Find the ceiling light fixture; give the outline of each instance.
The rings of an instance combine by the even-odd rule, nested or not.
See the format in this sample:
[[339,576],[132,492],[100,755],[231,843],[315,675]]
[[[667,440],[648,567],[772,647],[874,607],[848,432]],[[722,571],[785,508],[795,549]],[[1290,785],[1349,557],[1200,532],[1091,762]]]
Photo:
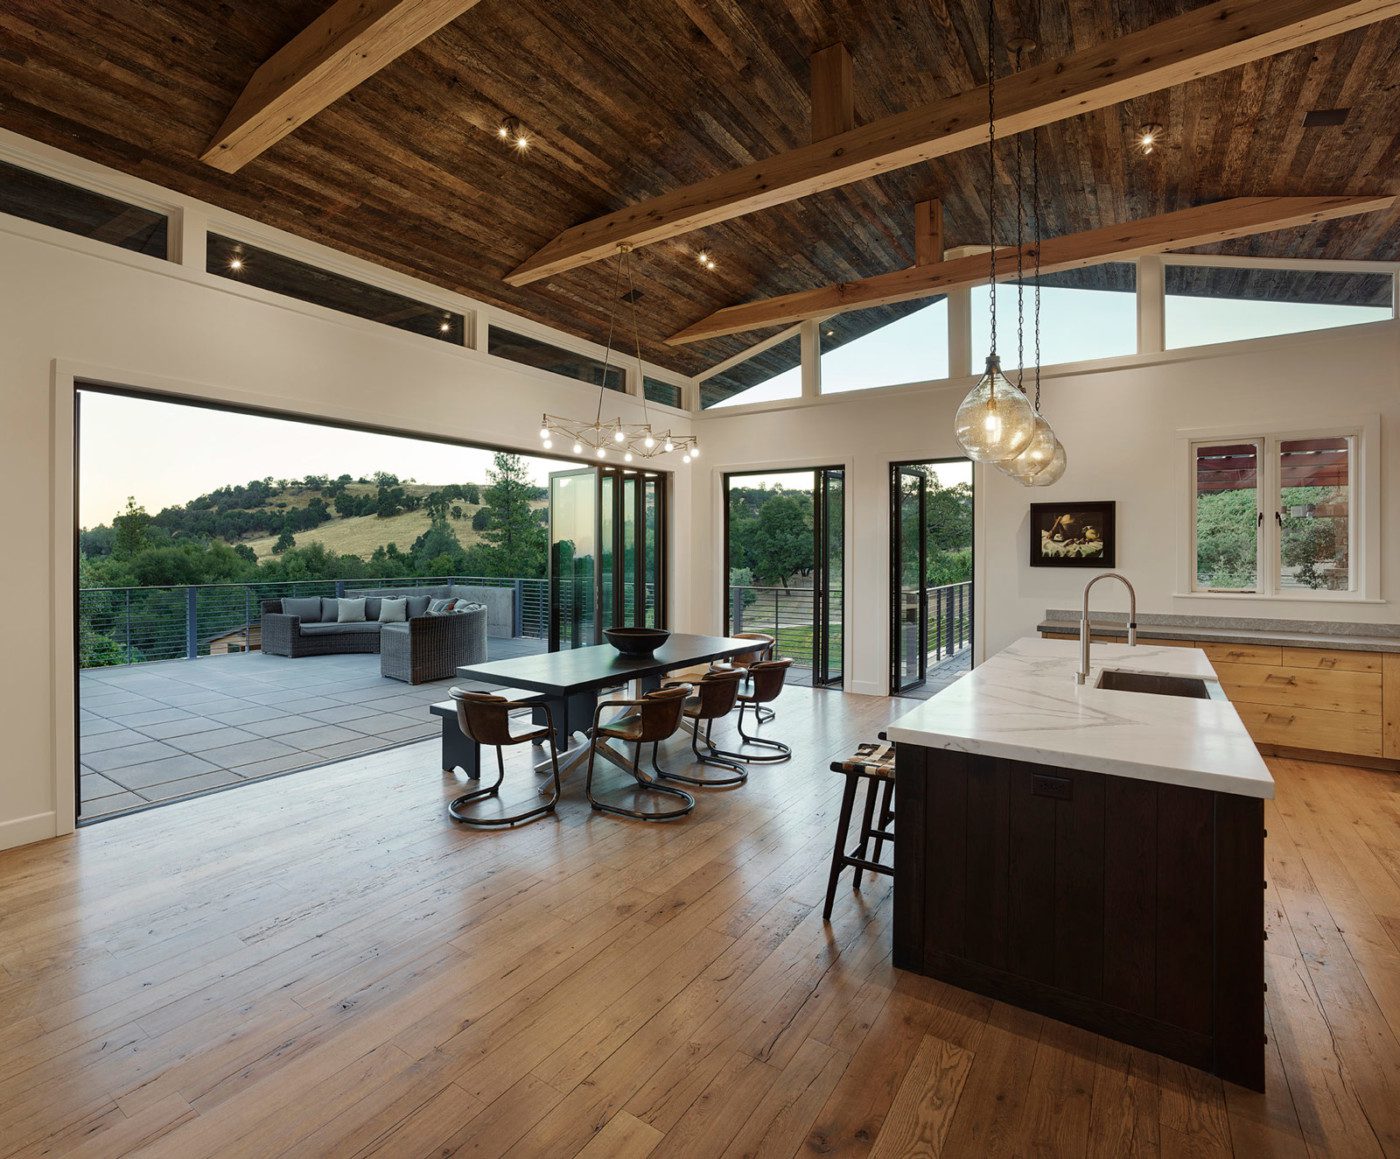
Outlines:
[[1138,130],[1137,141],[1138,148],[1145,155],[1152,154],[1161,141],[1163,130],[1160,124],[1152,123],[1143,126]]
[[496,135],[499,140],[509,145],[518,153],[525,153],[530,147],[533,140],[516,117],[507,117],[497,128]]
[[995,55],[995,24],[993,0],[987,0],[987,55],[988,121],[987,176],[989,256],[990,347],[984,375],[963,400],[955,414],[955,436],[966,454],[975,461],[995,463],[1018,456],[1030,441],[1035,429],[1036,417],[1026,396],[1003,376],[997,348],[996,279],[997,269],[996,216]]
[[[584,454],[590,450],[598,460],[607,459],[609,445],[620,452],[624,462],[632,462],[636,457],[650,459],[680,448],[685,452],[683,462],[688,464],[698,456],[698,441],[695,435],[675,435],[668,430],[658,438],[649,421],[649,403],[642,391],[643,423],[627,423],[620,417],[605,421],[602,416],[611,366],[618,301],[627,301],[631,304],[634,342],[638,382],[642,381],[644,373],[641,350],[637,300],[643,296],[633,285],[630,245],[619,246],[615,291],[611,297],[608,332],[595,417],[592,422],[581,422],[561,416],[544,414],[538,436],[547,449],[555,437],[571,440],[574,454]],[[625,273],[629,291],[624,295],[617,293]]]

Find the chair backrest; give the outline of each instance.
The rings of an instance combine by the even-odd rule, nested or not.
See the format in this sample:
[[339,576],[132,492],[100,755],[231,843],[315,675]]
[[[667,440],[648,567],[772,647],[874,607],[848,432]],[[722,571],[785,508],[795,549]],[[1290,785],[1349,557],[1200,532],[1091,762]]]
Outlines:
[[512,739],[509,727],[509,702],[506,698],[483,692],[465,691],[459,694],[454,692],[457,707],[459,726],[464,734],[479,744],[498,746],[512,744]]
[[718,719],[728,714],[735,705],[744,673],[737,669],[711,670],[694,685],[699,702],[695,715],[704,720]]
[[694,689],[689,684],[645,693],[638,704],[637,711],[639,731],[636,739],[647,743],[669,739],[679,728],[685,701]]
[[747,669],[754,664],[771,658],[776,645],[776,637],[763,633],[750,632],[736,634],[731,638],[736,639],[753,640],[759,645],[749,652],[743,653],[730,659],[729,663],[738,668]]
[[787,670],[794,662],[791,658],[763,661],[750,665],[748,670],[751,682],[751,689],[748,700],[754,703],[765,703],[776,699],[783,689]]

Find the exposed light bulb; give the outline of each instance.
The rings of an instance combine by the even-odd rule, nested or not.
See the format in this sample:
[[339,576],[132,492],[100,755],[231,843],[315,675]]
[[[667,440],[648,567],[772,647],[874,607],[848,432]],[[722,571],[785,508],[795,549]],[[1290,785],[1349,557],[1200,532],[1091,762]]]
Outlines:
[[543,444],[544,449],[552,449],[553,444],[551,439],[547,438],[543,440]]
[[580,454],[584,451],[581,443],[575,442],[572,449],[574,454]]
[[617,428],[614,432],[613,437],[614,442],[618,443],[622,443],[625,438],[624,432],[621,428]]
[[528,136],[522,134],[514,140],[514,146],[517,151],[522,153],[528,150],[530,146],[530,140]]
[[550,429],[546,426],[542,426],[539,431],[539,435],[542,440],[547,440],[550,436]]
[[228,268],[234,272],[239,272],[244,268],[244,263],[242,257],[234,256],[228,261]]
[[629,463],[633,461],[633,455],[631,451],[627,451],[623,457],[625,462],[629,462]]
[[606,458],[607,450],[601,446],[596,449],[596,457],[600,459]]
[[698,458],[700,454],[698,444],[692,446],[689,451],[690,457],[693,458]]
[[511,135],[511,131],[508,125],[504,123],[497,128],[497,137],[502,140],[508,140]]
[[691,462],[691,454],[687,453],[683,455],[683,463],[688,464]]
[[644,441],[644,445],[647,449],[651,449],[655,447],[656,441],[652,435],[648,434]]
[[698,263],[703,266],[707,266],[711,260],[707,252],[703,250],[698,253],[697,258]]
[[674,450],[674,444],[668,437],[663,446],[663,450],[668,453]]
[[449,332],[451,325],[448,320],[445,320],[440,323],[439,328],[441,333],[445,333]]

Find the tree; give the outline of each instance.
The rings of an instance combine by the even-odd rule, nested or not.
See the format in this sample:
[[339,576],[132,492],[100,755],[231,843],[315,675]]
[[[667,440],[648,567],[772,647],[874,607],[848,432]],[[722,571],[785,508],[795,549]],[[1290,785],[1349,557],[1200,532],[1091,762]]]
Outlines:
[[545,575],[547,537],[530,503],[536,488],[530,483],[524,459],[517,455],[499,452],[494,456],[494,468],[488,471],[489,484],[483,495],[487,517],[481,535],[483,542],[493,549],[491,575],[535,578]]
[[112,520],[115,533],[112,554],[121,557],[132,557],[149,544],[149,529],[152,519],[143,506],[137,505],[133,497],[128,497],[125,509]]
[[461,490],[464,501],[472,505],[477,505],[481,503],[481,494],[479,486],[473,482],[462,486]]
[[414,542],[411,553],[414,563],[420,575],[441,576],[459,573],[463,569],[464,555],[462,546],[455,533],[445,519],[435,519],[426,532]]
[[453,504],[450,510],[451,518],[455,521],[461,521],[464,516],[464,510],[460,504]]
[[272,547],[272,552],[279,555],[296,546],[295,538],[290,530],[284,529]]
[[810,571],[813,565],[813,528],[811,520],[810,500],[804,505],[795,494],[775,494],[764,503],[752,523],[748,550],[753,574],[760,583],[779,584],[786,589],[794,573]]
[[488,508],[480,507],[474,514],[471,521],[472,528],[478,532],[483,531],[490,526],[491,520],[491,513]]

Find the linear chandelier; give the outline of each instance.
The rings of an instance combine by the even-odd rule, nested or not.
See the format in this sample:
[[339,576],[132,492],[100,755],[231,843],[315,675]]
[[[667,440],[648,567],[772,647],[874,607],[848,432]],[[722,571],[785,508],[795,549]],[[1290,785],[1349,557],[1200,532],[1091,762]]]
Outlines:
[[[693,435],[677,435],[670,431],[654,432],[649,420],[649,407],[645,391],[637,307],[638,295],[633,284],[630,245],[621,245],[619,249],[604,361],[599,383],[599,398],[594,420],[590,422],[546,413],[542,417],[539,435],[544,450],[553,450],[556,441],[567,446],[574,454],[604,460],[614,453],[626,464],[640,459],[650,459],[679,450],[686,465],[699,456],[698,438]],[[618,295],[624,275],[628,286],[627,298],[631,304],[638,382],[642,384],[643,423],[626,423],[619,417],[603,419],[603,406],[611,364]]]

